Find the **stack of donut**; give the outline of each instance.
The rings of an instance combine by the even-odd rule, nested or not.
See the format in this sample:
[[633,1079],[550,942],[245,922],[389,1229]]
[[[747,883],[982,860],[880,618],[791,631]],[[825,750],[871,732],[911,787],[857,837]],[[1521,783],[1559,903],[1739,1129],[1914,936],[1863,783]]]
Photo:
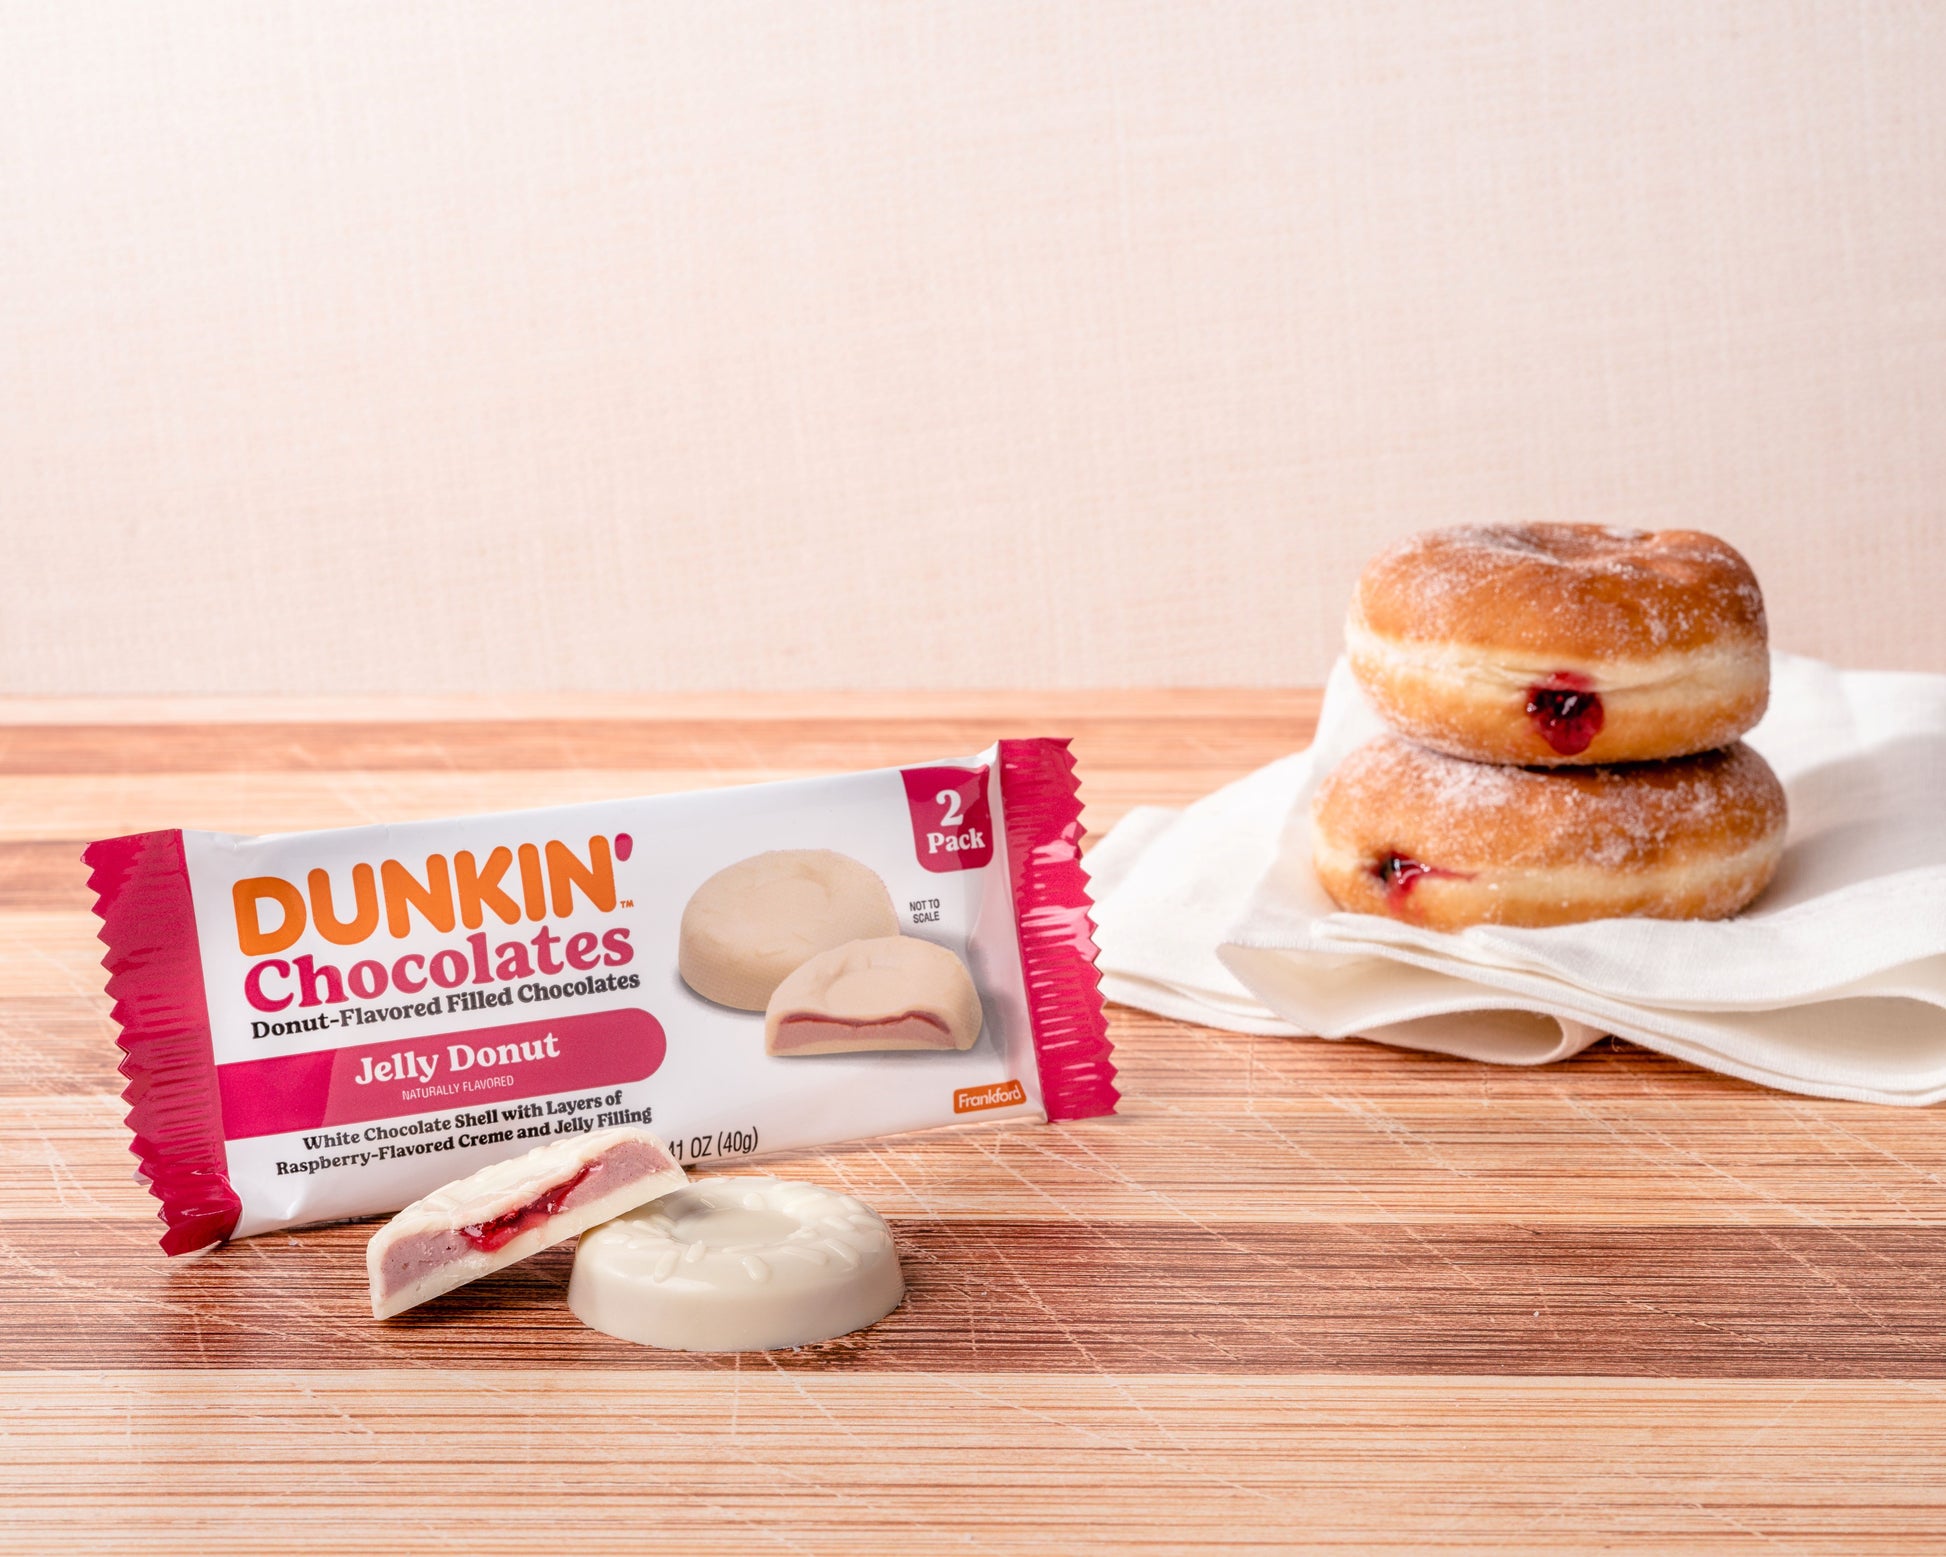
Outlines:
[[1347,623],[1349,661],[1359,684],[1393,731],[1354,751],[1320,787],[1313,804],[1314,858],[1319,879],[1337,905],[1448,931],[1476,924],[1543,926],[1615,917],[1724,918],[1739,912],[1767,886],[1781,857],[1787,815],[1783,788],[1765,760],[1738,739],[1759,720],[1768,702],[1769,660],[1762,594],[1746,561],[1724,541],[1695,531],[1645,532],[1553,524],[1461,527],[1419,534],[1377,556],[1360,578]]

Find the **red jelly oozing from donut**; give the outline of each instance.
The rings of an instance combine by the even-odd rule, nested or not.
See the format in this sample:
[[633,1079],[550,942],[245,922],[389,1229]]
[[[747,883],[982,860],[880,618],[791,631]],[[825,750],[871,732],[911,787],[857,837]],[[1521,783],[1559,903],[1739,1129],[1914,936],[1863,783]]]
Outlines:
[[1572,673],[1556,672],[1545,683],[1528,688],[1525,711],[1548,746],[1563,756],[1574,756],[1586,750],[1603,727],[1604,711],[1601,696],[1592,690],[1587,678]]
[[518,1236],[559,1213],[568,1195],[585,1180],[593,1167],[592,1163],[570,1178],[551,1188],[529,1204],[516,1208],[489,1221],[469,1225],[460,1229],[461,1235],[475,1248],[488,1253],[497,1251]]
[[1384,887],[1388,905],[1395,907],[1403,906],[1417,882],[1426,878],[1468,879],[1463,873],[1442,869],[1394,851],[1388,851],[1369,867],[1372,874]]

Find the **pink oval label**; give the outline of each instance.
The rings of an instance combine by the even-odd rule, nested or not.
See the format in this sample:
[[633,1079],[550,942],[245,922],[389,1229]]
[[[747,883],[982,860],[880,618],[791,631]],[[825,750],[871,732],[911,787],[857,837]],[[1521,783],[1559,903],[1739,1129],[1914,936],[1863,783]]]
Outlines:
[[637,1082],[655,1073],[666,1054],[666,1036],[660,1023],[644,1009],[621,1009],[232,1063],[217,1067],[225,1138],[232,1140],[415,1115]]

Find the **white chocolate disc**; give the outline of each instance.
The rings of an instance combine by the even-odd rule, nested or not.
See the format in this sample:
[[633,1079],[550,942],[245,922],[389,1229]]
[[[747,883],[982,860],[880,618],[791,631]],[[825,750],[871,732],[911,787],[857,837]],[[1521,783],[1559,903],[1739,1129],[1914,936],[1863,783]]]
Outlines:
[[807,1183],[754,1176],[705,1178],[582,1234],[567,1292],[569,1307],[589,1327],[638,1344],[697,1352],[755,1351],[803,1346],[856,1331],[887,1316],[904,1297],[903,1279],[890,1231],[880,1217],[856,1198]]
[[978,1038],[982,1023],[981,1003],[971,977],[961,960],[946,947],[911,937],[895,936],[854,941],[812,957],[786,977],[771,996],[766,1011],[766,1049],[773,1056],[900,1050],[968,1050]]
[[702,997],[736,1009],[762,1011],[779,982],[813,955],[852,940],[897,934],[898,917],[885,883],[868,867],[846,855],[826,850],[780,850],[749,857],[717,872],[698,887],[683,910],[678,949],[678,969],[684,981]]

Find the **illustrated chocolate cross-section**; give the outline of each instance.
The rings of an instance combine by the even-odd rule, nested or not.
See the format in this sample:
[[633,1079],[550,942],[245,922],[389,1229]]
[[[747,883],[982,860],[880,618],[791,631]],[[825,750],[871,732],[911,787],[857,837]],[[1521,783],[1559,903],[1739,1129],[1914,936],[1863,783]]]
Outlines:
[[371,1238],[367,1258],[374,1316],[385,1319],[528,1257],[683,1186],[687,1177],[660,1141],[643,1129],[626,1125],[546,1142],[521,1156],[492,1164],[407,1206]]
[[853,941],[811,958],[782,981],[771,998],[766,1013],[766,1048],[773,1057],[899,1050],[967,1050],[976,1042],[982,1027],[981,999],[965,966],[950,949],[912,937],[894,936]]

